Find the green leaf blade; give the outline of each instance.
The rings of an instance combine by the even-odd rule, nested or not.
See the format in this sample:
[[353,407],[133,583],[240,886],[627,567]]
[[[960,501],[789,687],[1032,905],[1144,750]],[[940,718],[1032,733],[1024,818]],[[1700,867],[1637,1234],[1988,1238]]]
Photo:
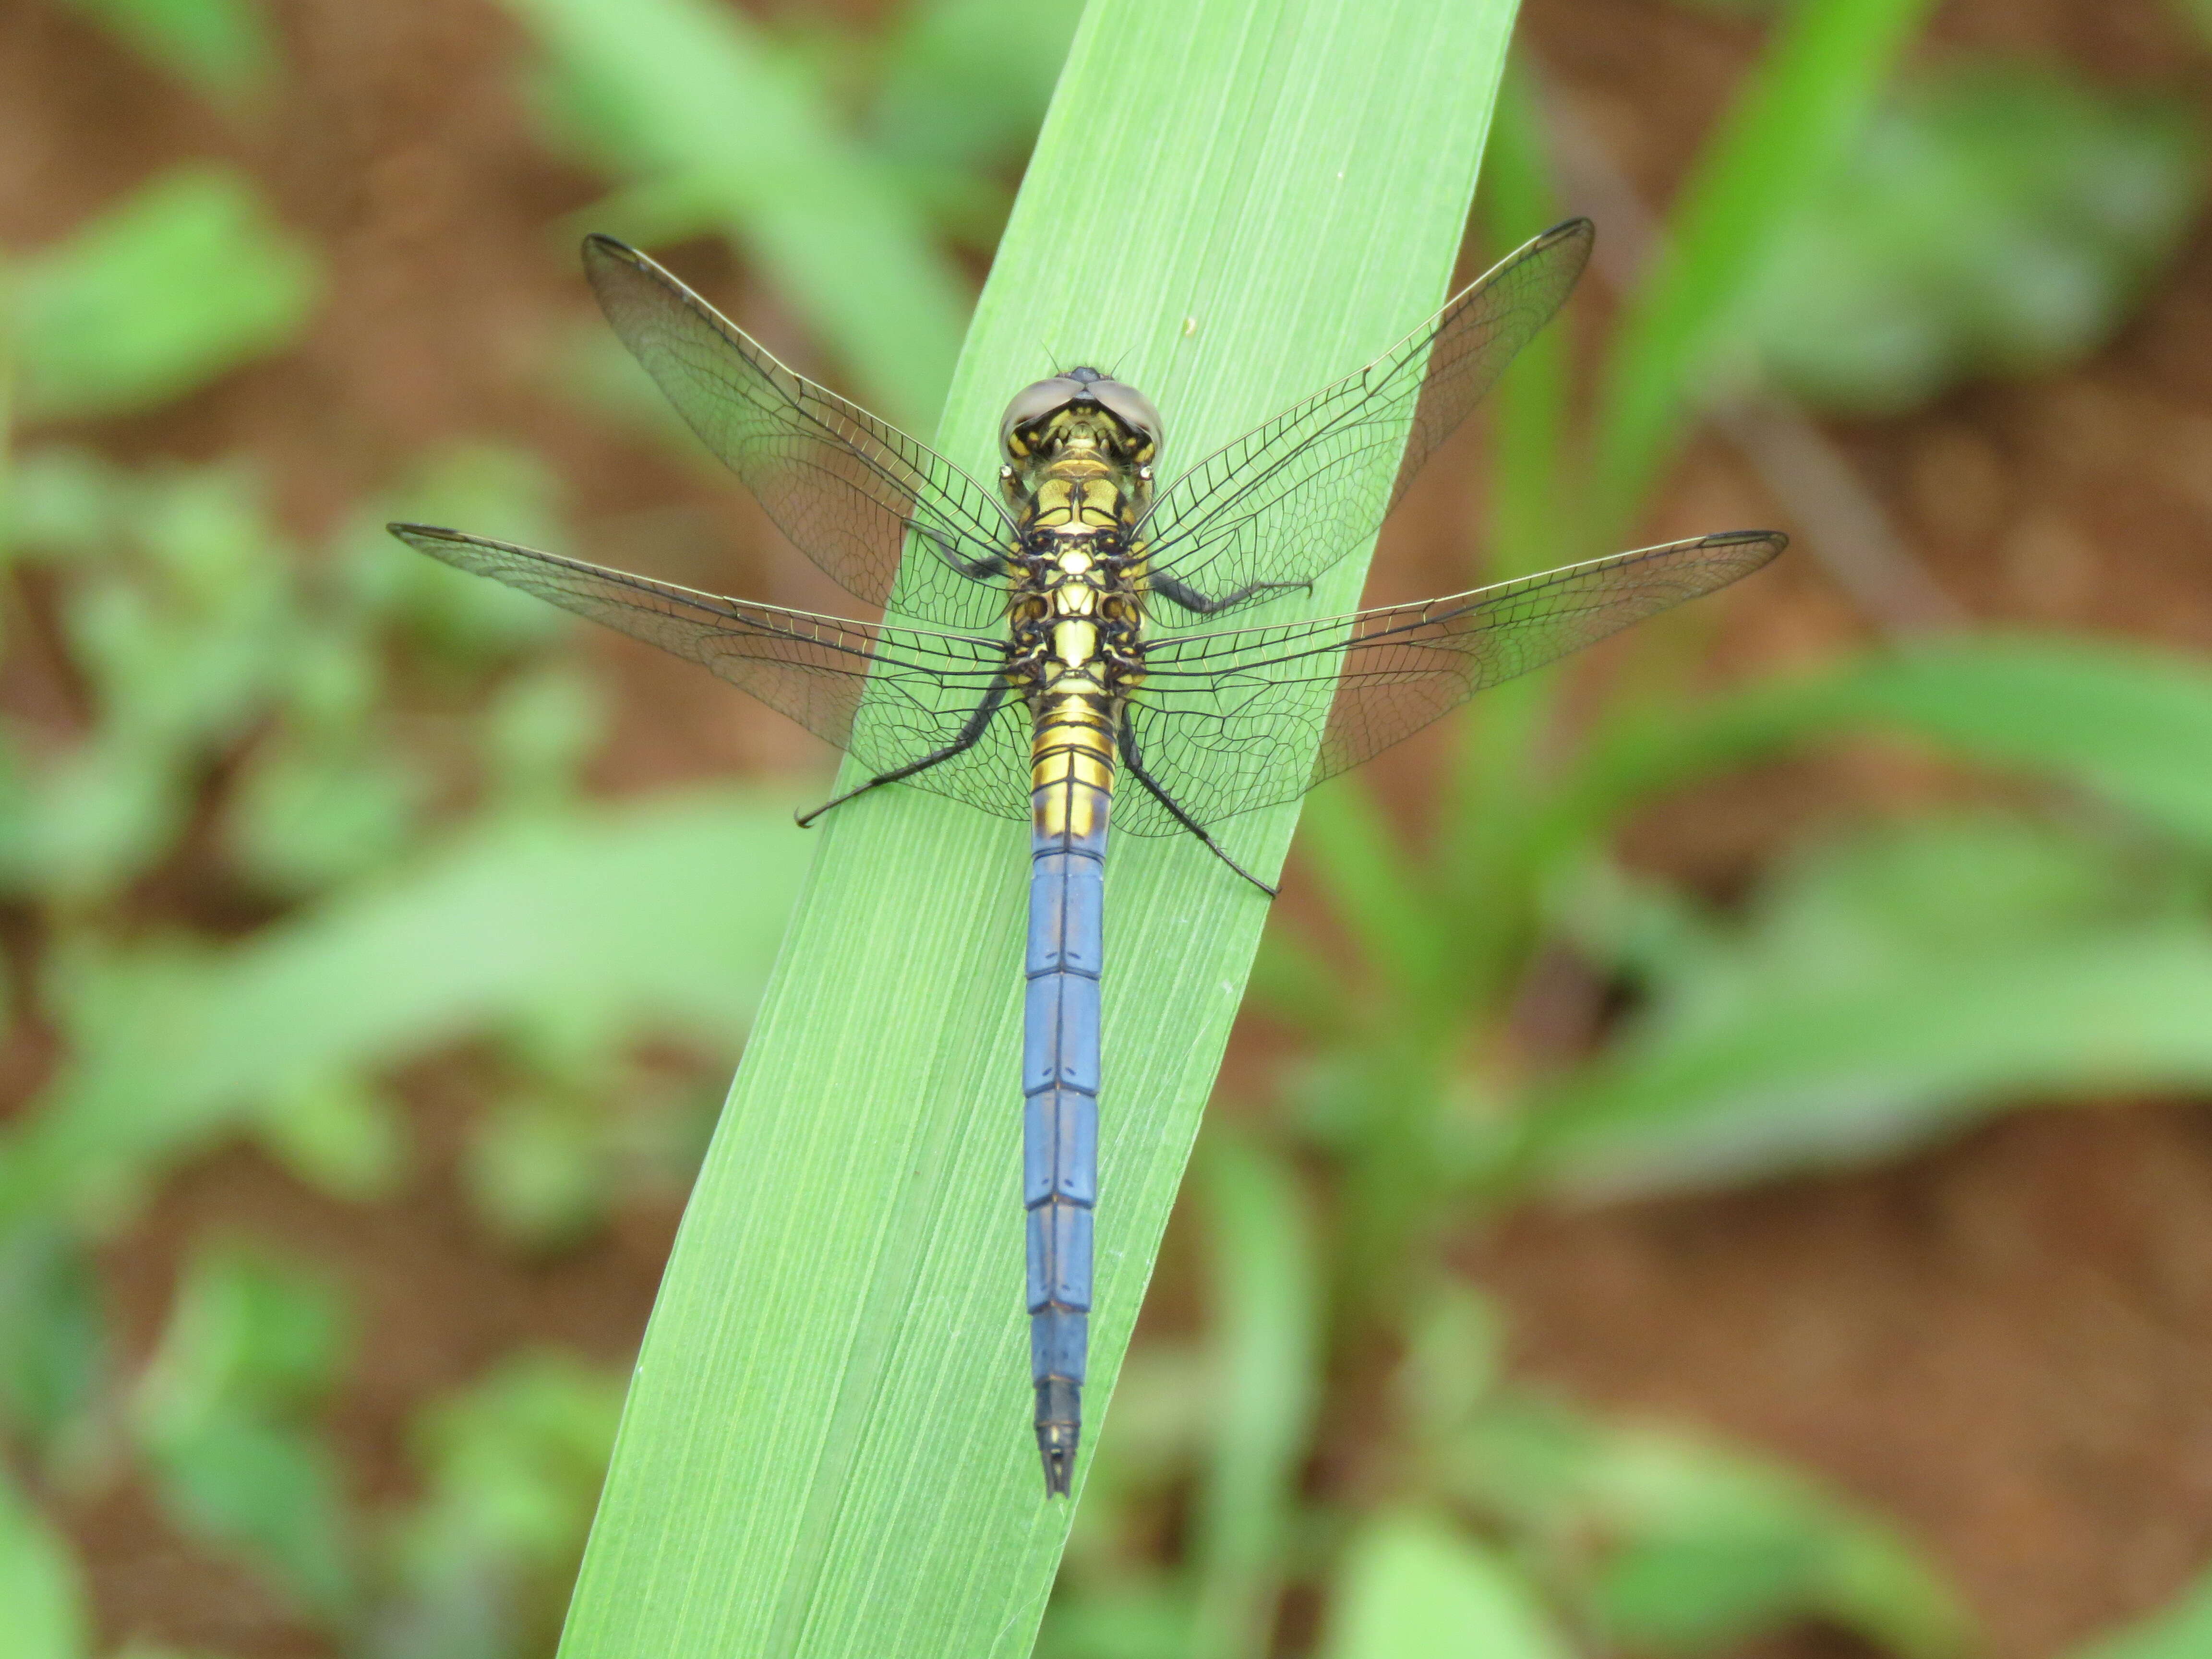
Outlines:
[[65,0],[72,9],[96,21],[150,63],[225,108],[239,111],[266,94],[280,69],[275,29],[258,0]]
[[1215,1414],[1211,1463],[1194,1524],[1194,1553],[1199,1577],[1194,1615],[1194,1650],[1230,1659],[1260,1659],[1267,1652],[1297,1510],[1297,1480],[1322,1389],[1322,1278],[1311,1222],[1295,1174],[1279,1157],[1243,1136],[1219,1133],[1208,1138],[1211,1158],[1200,1164],[1208,1202],[1214,1322],[1219,1333],[1214,1362]]
[[27,420],[80,418],[135,411],[187,392],[242,363],[288,345],[303,326],[320,287],[314,254],[272,221],[248,179],[225,167],[189,163],[160,177],[27,264],[12,298],[9,329],[19,360],[21,410]]
[[1972,376],[2016,378],[2057,372],[2103,343],[2119,327],[2198,216],[2207,184],[2205,131],[2185,102],[2108,94],[2056,70],[1971,62],[1920,76],[1871,121],[1856,155],[1785,234],[1740,325],[1767,382],[1813,407],[1862,416],[1905,412]]
[[1457,1655],[1481,1655],[1486,1659],[1568,1659],[1569,1647],[1545,1619],[1534,1589],[1509,1565],[1475,1541],[1426,1516],[1385,1516],[1370,1523],[1347,1553],[1323,1650],[1328,1659],[1455,1659]]
[[1656,1035],[1650,1043],[1627,1043],[1540,1111],[1533,1136],[1541,1161],[1565,1184],[1613,1191],[1696,1184],[1870,1158],[1924,1140],[2020,1096],[2045,1100],[2134,1091],[2197,1091],[2212,1082],[2212,1031],[2202,1016],[2212,995],[2212,937],[2170,928],[1909,965],[1862,984],[1777,987],[1717,1029]]
[[383,882],[276,926],[224,954],[173,960],[155,952],[76,975],[83,983],[60,987],[78,1052],[17,1133],[0,1144],[0,1215],[63,1213],[112,1200],[173,1160],[331,1077],[397,1062],[499,1022],[545,1009],[684,1035],[734,1037],[761,988],[804,858],[782,800],[714,790],[563,820],[495,823]]
[[617,8],[589,0],[508,0],[581,93],[594,145],[622,167],[659,182],[683,180],[687,198],[707,206],[836,350],[872,378],[868,390],[891,418],[911,419],[936,406],[955,357],[965,296],[957,267],[928,239],[920,214],[872,160],[840,131],[824,99],[774,61],[764,40],[738,13],[698,0],[635,0]]
[[4,1467],[0,1467],[0,1606],[9,1609],[10,1651],[24,1659],[86,1659],[92,1650],[89,1612],[82,1571],[67,1542],[46,1522]]
[[2069,1659],[2188,1659],[2212,1646],[2212,1577],[2200,1577],[2168,1606],[2147,1619],[2097,1639],[2074,1651]]
[[1812,193],[1828,178],[1874,103],[1892,65],[1928,10],[1928,0],[1809,0],[1777,26],[1782,35],[1720,125],[1669,216],[1667,242],[1656,268],[1631,299],[1610,355],[1595,455],[1597,543],[1609,544],[1632,518],[1684,432],[1686,414],[1700,394],[1730,319],[1762,272],[1768,252]]
[[[1050,1586],[1069,1508],[1045,1501],[1031,1439],[1022,1267],[1018,1062],[1025,838],[1019,829],[914,791],[888,789],[835,812],[657,1304],[562,1647],[565,1656],[1025,1653]],[[1104,0],[1089,8],[961,363],[938,447],[974,471],[988,470],[1005,398],[1059,361],[1104,360],[1170,410],[1170,471],[1373,356],[1441,300],[1459,239],[1512,7],[1419,1],[1158,9]],[[1109,859],[1102,1194],[1089,1416],[1093,1441],[1266,913],[1257,896],[1196,845],[1123,840]],[[1239,834],[1263,870],[1279,862],[1296,814],[1259,814]],[[1317,586],[1313,606],[1345,608],[1364,574],[1355,559]]]

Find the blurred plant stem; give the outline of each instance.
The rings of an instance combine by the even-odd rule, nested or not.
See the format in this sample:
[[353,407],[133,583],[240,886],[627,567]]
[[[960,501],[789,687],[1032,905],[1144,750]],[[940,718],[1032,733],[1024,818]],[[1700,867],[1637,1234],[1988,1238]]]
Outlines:
[[[1859,479],[1848,459],[1803,413],[1778,398],[1740,392],[1723,397],[1706,416],[1750,462],[1800,535],[1801,550],[1820,562],[1867,618],[1887,635],[1899,638],[1963,626],[1970,618],[1929,574],[1873,492]],[[1592,264],[1597,274],[1620,292],[1629,293],[1660,254],[1662,232],[1620,166],[1582,118],[1571,96],[1532,64],[1527,77],[1540,85],[1540,113],[1523,112],[1523,118],[1540,124],[1561,173],[1606,228]]]
[[1298,1480],[1317,1403],[1322,1312],[1317,1242],[1296,1171],[1265,1146],[1227,1133],[1208,1136],[1196,1174],[1207,1223],[1212,1311],[1213,1408],[1218,1428],[1194,1526],[1191,1551],[1194,1582],[1191,1650],[1223,1659],[1263,1659],[1270,1650],[1277,1604],[1290,1569]]
[[1668,211],[1667,234],[1654,262],[1626,299],[1601,377],[1601,401],[1589,447],[1594,481],[1585,541],[1611,545],[1633,526],[1689,426],[1688,416],[1717,366],[1713,356],[1729,348],[1728,320],[1753,289],[1780,236],[1841,162],[1928,9],[1928,0],[1808,0],[1780,15],[1766,48],[1699,152]]
[[631,180],[587,228],[676,236],[711,227],[729,237],[740,255],[759,268],[851,368],[861,391],[893,420],[923,425],[941,403],[959,346],[967,285],[895,175],[850,134],[823,88],[794,69],[743,13],[699,0],[631,0],[618,8],[588,0],[509,0],[511,9],[546,49],[554,73],[548,103],[554,124],[604,167]]

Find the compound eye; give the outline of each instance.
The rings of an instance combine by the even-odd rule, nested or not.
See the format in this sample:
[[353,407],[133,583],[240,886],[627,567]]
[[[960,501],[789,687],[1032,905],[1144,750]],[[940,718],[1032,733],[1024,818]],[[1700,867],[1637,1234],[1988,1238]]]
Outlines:
[[1067,404],[1088,389],[1081,383],[1067,376],[1057,376],[1032,384],[1016,394],[1006,410],[1001,424],[1001,448],[1011,449],[1017,431],[1045,418]]
[[1092,397],[1127,429],[1157,447],[1162,426],[1160,416],[1150,399],[1133,386],[1115,380],[1101,379],[1091,382],[1086,389]]

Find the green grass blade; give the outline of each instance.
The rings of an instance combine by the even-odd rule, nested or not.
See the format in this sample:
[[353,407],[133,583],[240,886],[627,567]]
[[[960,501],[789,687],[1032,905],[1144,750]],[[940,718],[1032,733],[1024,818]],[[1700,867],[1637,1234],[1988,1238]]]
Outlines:
[[888,417],[910,419],[936,407],[956,351],[964,296],[957,267],[930,239],[920,213],[859,144],[840,130],[837,116],[819,93],[776,62],[759,31],[734,9],[699,0],[510,0],[510,7],[571,79],[579,117],[599,149],[651,180],[680,179],[850,366]]
[[1656,267],[1632,296],[1611,352],[1595,448],[1595,536],[1608,544],[1626,532],[1684,432],[1686,406],[1700,394],[1732,316],[1759,277],[1773,240],[1828,175],[1864,121],[1895,60],[1928,9],[1928,0],[1809,0],[1778,25],[1778,37],[1708,145],[1669,216],[1667,242]]
[[1340,780],[1316,792],[1306,806],[1299,857],[1368,964],[1387,976],[1395,992],[1409,996],[1436,988],[1453,943],[1437,915],[1434,893],[1426,886],[1422,868],[1412,861],[1402,836],[1389,821],[1377,795],[1364,779]]
[[2189,1586],[2172,1604],[2144,1620],[2091,1642],[2070,1655],[2069,1659],[2182,1659],[2212,1650],[2212,1575],[2205,1575]]
[[1513,1566],[1475,1539],[1422,1514],[1388,1515],[1368,1523],[1352,1542],[1340,1573],[1331,1618],[1321,1651],[1329,1659],[1447,1659],[1447,1656],[1480,1655],[1486,1659],[1567,1659],[1571,1650],[1550,1626],[1533,1588]]
[[[916,791],[886,789],[834,814],[661,1290],[563,1641],[564,1658],[1021,1654],[1028,1650],[1064,1539],[1070,1506],[1045,1502],[1030,1434],[1020,1221],[1018,1059],[1025,831]],[[1431,312],[1447,285],[1514,8],[1507,0],[1211,0],[1176,9],[1097,0],[1088,9],[962,359],[939,443],[973,471],[987,469],[1003,400],[1051,364],[1098,359],[1145,388],[1167,412],[1173,456],[1188,461],[1367,359]],[[1120,841],[1111,858],[1097,1303],[1088,1414],[1101,1416],[1267,913],[1264,901],[1194,843]],[[1238,826],[1238,843],[1264,871],[1278,865],[1296,816],[1285,809]],[[1315,608],[1346,605],[1364,574],[1356,558],[1316,586]]]
[[154,67],[172,76],[217,104],[236,112],[270,90],[281,67],[276,31],[259,0],[64,0],[69,8],[96,21]]
[[1197,1172],[1206,1204],[1219,1407],[1207,1478],[1194,1517],[1194,1553],[1198,1570],[1192,1650],[1217,1659],[1261,1659],[1269,1650],[1296,1509],[1297,1480],[1320,1390],[1322,1282],[1312,1224],[1295,1173],[1278,1155],[1245,1137],[1211,1133]]
[[320,286],[317,258],[273,220],[251,179],[228,167],[188,162],[161,174],[76,229],[69,238],[22,262],[9,301],[22,416],[35,420],[76,419],[134,412],[189,392],[234,368],[290,344],[307,321]]
[[83,1659],[91,1650],[82,1572],[65,1540],[52,1528],[15,1484],[11,1471],[0,1465],[0,1605],[9,1611],[9,1652],[27,1659]]
[[736,1031],[760,988],[800,871],[781,799],[716,790],[561,821],[524,820],[489,827],[391,879],[278,925],[226,951],[171,958],[156,951],[106,963],[76,963],[50,985],[76,1052],[17,1130],[0,1143],[0,1218],[110,1204],[166,1165],[249,1123],[257,1107],[301,1083],[403,1060],[528,1010],[551,1008],[684,1034]]
[[[1590,556],[1589,550],[1563,544],[1563,502],[1575,493],[1564,483],[1571,424],[1572,307],[1522,349],[1489,398],[1491,503],[1486,580],[1501,580]],[[1535,88],[1526,74],[1510,72],[1502,85],[1475,214],[1487,257],[1498,259],[1566,216],[1552,179]]]
[[1883,962],[1817,983],[1775,982],[1715,1016],[1689,1016],[1618,1044],[1589,1071],[1546,1095],[1529,1116],[1529,1150],[1542,1181],[1567,1188],[1606,1193],[1715,1186],[1804,1169],[1867,1163],[1954,1131],[2017,1102],[2201,1091],[2212,1082],[2212,939],[2199,928],[2166,924],[1907,963]]
[[2174,765],[2173,756],[2212,752],[2212,678],[2198,662],[2142,648],[2046,635],[1993,635],[1944,642],[1847,664],[1834,671],[1753,686],[1687,708],[1621,719],[1581,759],[1536,833],[1557,848],[1602,836],[1639,803],[1702,776],[1860,730],[1909,734],[1960,758],[2073,783],[2189,846],[2212,848],[2212,780],[2202,768]]

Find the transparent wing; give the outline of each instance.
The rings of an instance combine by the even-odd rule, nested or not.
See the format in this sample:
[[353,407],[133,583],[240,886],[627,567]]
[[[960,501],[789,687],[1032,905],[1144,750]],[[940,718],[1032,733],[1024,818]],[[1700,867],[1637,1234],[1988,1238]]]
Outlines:
[[[563,557],[433,526],[396,523],[388,528],[403,541],[451,566],[493,579],[699,664],[860,760],[873,773],[893,771],[953,744],[1000,684],[1007,651],[1002,641],[856,622],[719,597]],[[1028,816],[1029,731],[1025,708],[1012,698],[999,705],[981,740],[963,754],[915,775],[909,782],[1006,817]]]
[[[1161,489],[1141,529],[1152,568],[1217,601],[1266,584],[1304,585],[1367,541],[1436,448],[1462,424],[1516,354],[1557,313],[1588,262],[1594,232],[1589,220],[1569,221],[1529,242],[1448,302],[1437,316],[1374,362],[1216,453]],[[1190,625],[1188,612],[1156,598],[1152,618],[1170,628]],[[1404,445],[1395,475],[1382,461]]]
[[[1306,622],[1218,633],[1170,635],[1146,644],[1143,684],[1128,708],[1129,728],[1146,769],[1202,824],[1296,798],[1321,781],[1375,756],[1482,690],[1604,638],[1631,623],[1727,585],[1769,562],[1787,543],[1778,532],[1738,531],[1633,551],[1454,596]],[[1177,826],[1155,802],[1143,813],[1123,809],[1139,791],[1125,784],[1116,794],[1116,822],[1137,834],[1174,834]]]
[[[901,611],[951,629],[988,629],[1004,613],[1003,554],[1014,537],[1010,520],[990,492],[924,444],[791,370],[649,258],[609,237],[585,239],[586,275],[612,327],[707,447],[746,483],[784,534],[844,589],[874,606],[893,605]],[[927,552],[901,580],[901,563],[910,532]]]

